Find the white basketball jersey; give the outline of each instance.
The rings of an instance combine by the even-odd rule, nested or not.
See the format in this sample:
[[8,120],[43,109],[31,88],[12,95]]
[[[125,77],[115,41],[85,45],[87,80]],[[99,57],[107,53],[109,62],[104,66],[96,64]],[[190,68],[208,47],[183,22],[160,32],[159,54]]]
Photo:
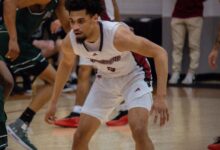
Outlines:
[[130,73],[135,72],[138,74],[145,74],[145,77],[146,81],[151,81],[151,72],[149,64],[146,60],[146,58],[140,55],[134,53],[128,52],[119,52],[115,47],[113,43],[114,37],[115,37],[115,33],[119,26],[124,24],[117,22],[101,21],[99,22],[101,34],[99,41],[100,41],[98,45],[96,50],[94,52],[94,47],[89,47],[84,43],[85,44],[80,44],[76,42],[75,35],[73,31],[70,32],[70,37],[72,46],[74,50],[75,54],[88,58],[93,63],[91,64],[98,69],[97,75],[104,77],[109,78],[124,76]]

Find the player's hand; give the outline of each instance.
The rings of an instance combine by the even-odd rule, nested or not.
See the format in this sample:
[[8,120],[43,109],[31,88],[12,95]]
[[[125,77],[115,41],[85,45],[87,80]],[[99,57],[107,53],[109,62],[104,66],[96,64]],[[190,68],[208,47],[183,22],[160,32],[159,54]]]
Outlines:
[[9,40],[8,49],[8,51],[6,55],[4,56],[7,58],[12,61],[13,61],[19,56],[20,52],[20,50],[17,40]]
[[151,110],[151,114],[155,115],[154,116],[154,123],[157,123],[159,119],[159,122],[160,126],[166,125],[164,124],[169,121],[169,114],[166,98],[165,96],[156,96],[154,100],[153,105]]
[[48,124],[53,124],[56,119],[55,112],[56,114],[56,108],[57,110],[56,105],[51,104],[49,107],[47,113],[46,111],[45,120]]
[[217,68],[217,64],[218,54],[218,50],[213,49],[210,53],[208,57],[208,61],[209,65],[211,68],[212,70],[213,68],[213,70]]
[[50,28],[52,34],[54,34],[58,32],[61,28],[62,27],[61,22],[57,19],[51,23]]

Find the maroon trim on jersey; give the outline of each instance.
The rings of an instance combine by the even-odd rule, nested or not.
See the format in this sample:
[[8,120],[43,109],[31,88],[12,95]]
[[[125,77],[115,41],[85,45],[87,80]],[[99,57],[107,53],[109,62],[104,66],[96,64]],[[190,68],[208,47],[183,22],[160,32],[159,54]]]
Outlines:
[[[101,38],[100,41],[99,50],[97,51],[102,51],[103,45],[103,35],[104,37],[103,33],[104,35],[103,31],[104,33],[103,28],[103,24],[101,22],[97,22],[99,23],[100,31],[100,35],[101,33],[100,38]],[[85,49],[89,52],[89,50],[84,42],[83,41],[83,45]]]
[[133,53],[132,54],[138,66],[139,66],[144,69],[143,70],[145,73],[145,80],[148,84],[148,86],[151,86],[152,77],[151,68],[149,64],[146,60],[147,58],[143,56],[136,53],[131,52]]
[[102,20],[110,21],[111,20],[107,13],[105,2],[104,0],[100,0],[101,5],[103,6],[104,10],[101,14],[100,16]]

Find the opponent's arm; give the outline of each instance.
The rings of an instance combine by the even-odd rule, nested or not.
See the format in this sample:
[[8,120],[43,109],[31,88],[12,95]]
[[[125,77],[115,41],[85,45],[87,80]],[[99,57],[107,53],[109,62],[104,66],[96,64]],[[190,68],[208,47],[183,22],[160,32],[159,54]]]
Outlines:
[[9,36],[9,40],[8,53],[6,54],[6,58],[7,57],[13,61],[14,60],[19,56],[20,50],[17,41],[16,21],[16,10],[22,8],[30,6],[36,4],[45,4],[49,2],[49,0],[4,0],[3,7],[4,22],[6,27],[8,31]]
[[65,0],[60,0],[58,6],[55,11],[58,19],[60,20],[62,26],[66,33],[70,30],[69,17],[68,11],[65,9]]

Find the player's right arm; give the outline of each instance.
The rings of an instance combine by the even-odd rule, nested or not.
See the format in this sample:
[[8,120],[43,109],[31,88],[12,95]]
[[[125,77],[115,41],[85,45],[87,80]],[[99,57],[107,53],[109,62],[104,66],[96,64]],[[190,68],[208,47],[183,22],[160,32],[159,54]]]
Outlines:
[[69,34],[63,39],[62,43],[61,48],[62,55],[63,54],[60,62],[58,68],[56,75],[55,82],[53,89],[52,95],[50,101],[50,103],[48,111],[45,116],[45,121],[50,124],[55,120],[55,117],[56,107],[59,97],[60,96],[64,86],[67,81],[69,77],[76,59],[76,56],[72,48],[70,40]]
[[13,61],[14,60],[19,56],[20,51],[17,40],[16,22],[16,10],[22,8],[31,6],[35,4],[46,4],[51,0],[4,0],[3,6],[4,22],[9,34],[9,40],[8,53],[6,54],[6,58],[7,57]]

